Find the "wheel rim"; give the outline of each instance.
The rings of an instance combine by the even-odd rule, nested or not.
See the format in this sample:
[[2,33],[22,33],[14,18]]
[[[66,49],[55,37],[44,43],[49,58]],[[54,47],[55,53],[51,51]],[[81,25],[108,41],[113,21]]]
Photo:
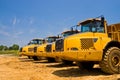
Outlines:
[[120,66],[119,63],[120,65],[120,61],[119,56],[113,56],[112,61],[112,65],[115,66]]

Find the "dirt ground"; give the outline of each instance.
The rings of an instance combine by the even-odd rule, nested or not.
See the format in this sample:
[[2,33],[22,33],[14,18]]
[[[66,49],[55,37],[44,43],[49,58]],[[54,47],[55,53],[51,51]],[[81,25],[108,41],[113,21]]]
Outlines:
[[47,60],[45,60],[35,61],[31,59],[29,59],[26,57],[20,57],[8,55],[0,55],[0,80],[120,80],[120,74],[108,75],[102,72],[101,71],[97,64],[94,66],[93,70],[89,71],[86,70],[80,71],[78,67],[75,65],[67,66],[69,65],[64,65],[60,63],[48,63]]

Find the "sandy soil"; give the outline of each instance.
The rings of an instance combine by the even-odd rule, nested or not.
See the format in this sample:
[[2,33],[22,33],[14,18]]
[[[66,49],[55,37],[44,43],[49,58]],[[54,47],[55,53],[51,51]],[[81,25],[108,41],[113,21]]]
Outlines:
[[0,55],[0,80],[120,80],[120,74],[109,75],[105,74],[102,71],[101,73],[100,67],[99,69],[97,65],[95,65],[93,70],[89,71],[85,70],[84,71],[80,71],[78,67],[75,65],[67,66],[69,65],[64,65],[60,63],[49,63],[45,60],[37,61],[33,61],[31,58],[31,60],[26,57],[19,57],[8,55]]

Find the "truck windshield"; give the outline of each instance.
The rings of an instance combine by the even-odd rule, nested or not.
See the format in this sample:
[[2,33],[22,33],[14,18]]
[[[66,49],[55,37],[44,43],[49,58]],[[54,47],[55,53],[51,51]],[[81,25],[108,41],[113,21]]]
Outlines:
[[101,26],[101,22],[99,21],[91,21],[84,24],[81,24],[81,32],[99,32],[103,33],[104,31],[104,26]]
[[57,37],[49,37],[45,40],[49,43],[53,43],[52,42],[56,41]]
[[43,40],[37,39],[33,40],[31,40],[28,44],[28,45],[35,44],[42,44],[43,42]]
[[62,37],[66,37],[73,34],[72,32],[66,32],[62,34]]
[[61,33],[62,37],[66,37],[71,35],[74,34],[79,33],[79,31],[65,31],[67,32],[63,32],[62,35]]

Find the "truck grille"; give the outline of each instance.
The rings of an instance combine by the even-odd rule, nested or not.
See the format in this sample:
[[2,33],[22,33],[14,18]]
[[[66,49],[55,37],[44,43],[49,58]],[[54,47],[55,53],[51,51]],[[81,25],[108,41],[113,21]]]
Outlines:
[[51,52],[52,50],[52,45],[50,44],[49,43],[46,47],[46,52]]
[[34,51],[34,48],[28,48],[28,52],[30,52]]
[[94,46],[94,43],[92,38],[83,38],[85,39],[80,39],[81,43],[81,49],[85,50],[89,49],[89,48]]
[[63,51],[64,49],[64,40],[62,39],[60,39],[56,41],[55,46],[55,50],[58,51]]
[[37,52],[37,47],[34,47],[34,52]]

